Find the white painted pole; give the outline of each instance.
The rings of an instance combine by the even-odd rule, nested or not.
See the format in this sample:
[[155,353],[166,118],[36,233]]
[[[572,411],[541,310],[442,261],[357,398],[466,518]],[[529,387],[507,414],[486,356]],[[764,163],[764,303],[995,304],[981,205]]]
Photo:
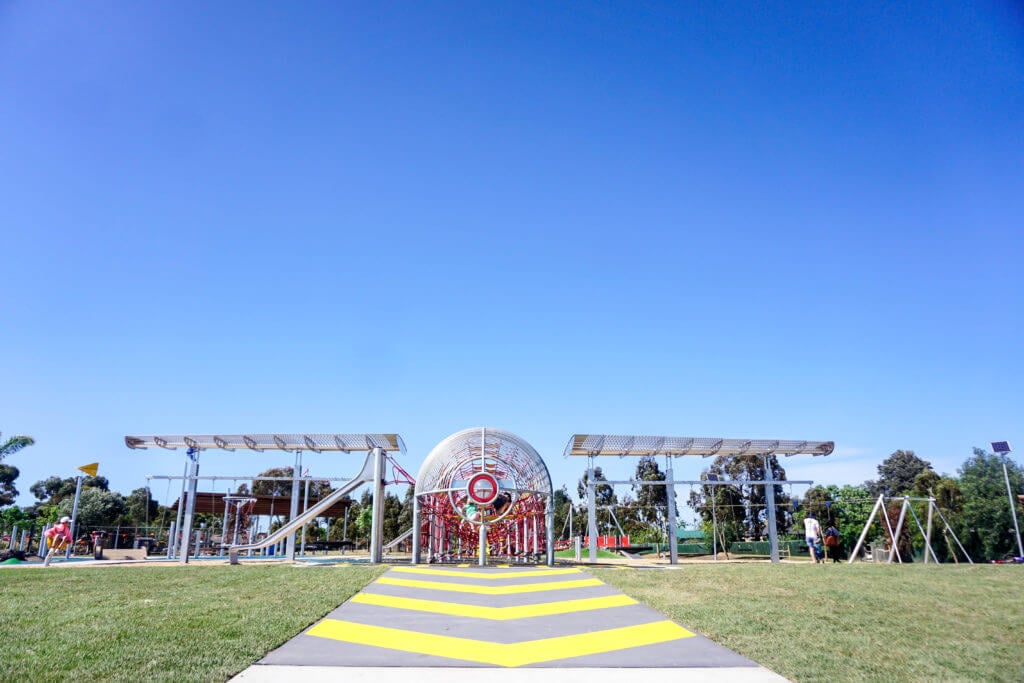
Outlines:
[[871,525],[878,511],[884,505],[884,495],[880,495],[878,500],[873,507],[868,519],[856,544],[848,560],[848,564],[852,564],[860,550],[865,540]]
[[905,519],[907,507],[909,506],[909,501],[908,497],[904,496],[902,505],[895,532],[892,532],[892,546],[890,550],[889,561],[891,563],[894,555],[898,560],[902,565],[902,558],[898,549],[898,542]]
[[1014,526],[1016,539],[1020,556],[1024,557],[1024,545],[1022,545],[1022,541],[1017,518],[1016,508],[1013,497],[1012,490],[1008,476],[1008,472],[1006,464],[1006,454],[1002,452],[1002,464],[1005,482],[1009,499],[1010,511]]
[[[926,546],[931,549],[931,539],[933,520],[933,512],[934,498],[928,498],[928,507],[926,537]],[[934,555],[934,550],[931,551],[937,565],[939,560]],[[925,564],[928,564],[928,555],[926,552],[925,559]]]

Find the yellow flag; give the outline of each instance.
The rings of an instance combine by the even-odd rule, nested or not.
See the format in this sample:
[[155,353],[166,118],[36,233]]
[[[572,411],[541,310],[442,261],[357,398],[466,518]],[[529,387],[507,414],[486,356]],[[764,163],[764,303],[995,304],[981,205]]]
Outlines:
[[96,462],[76,468],[93,477],[97,476],[99,462]]

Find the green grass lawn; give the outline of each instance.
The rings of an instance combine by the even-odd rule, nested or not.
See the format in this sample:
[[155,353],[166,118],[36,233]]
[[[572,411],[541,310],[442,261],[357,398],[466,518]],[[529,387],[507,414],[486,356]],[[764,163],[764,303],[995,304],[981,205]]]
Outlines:
[[673,570],[588,568],[593,574],[687,626],[793,680],[921,681],[925,680],[1024,681],[1024,566],[820,565],[808,564],[687,564]]
[[[592,573],[686,625],[796,681],[832,680],[885,681],[951,680],[1024,681],[1024,566],[905,566],[721,563],[680,565],[678,569],[588,568]],[[332,610],[387,568],[366,566],[176,565],[42,569],[0,568],[0,681],[129,680],[222,681],[240,671]]]
[[384,571],[385,567],[260,565],[208,566],[207,565],[39,569],[0,568],[0,681],[134,680],[224,681],[315,622]]
[[[619,553],[601,549],[597,549],[597,559],[623,559],[624,556]],[[555,557],[559,559],[564,559],[573,560],[575,557],[575,552],[572,548],[567,550],[560,550],[555,552]],[[583,547],[582,554],[583,562],[586,562],[589,556],[587,548]]]

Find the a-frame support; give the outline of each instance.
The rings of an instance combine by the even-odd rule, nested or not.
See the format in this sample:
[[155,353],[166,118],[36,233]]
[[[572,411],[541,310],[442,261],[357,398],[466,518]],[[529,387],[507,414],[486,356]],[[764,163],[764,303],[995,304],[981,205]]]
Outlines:
[[[892,527],[888,516],[885,512],[885,497],[882,493],[875,503],[857,542],[848,560],[848,564],[852,564],[858,555],[877,514],[881,511],[890,543],[890,549],[887,562],[892,564],[894,557],[901,564],[903,558],[899,555],[897,540],[901,535],[908,510],[913,518],[919,530],[925,538],[925,563],[928,562],[929,552],[935,564],[940,563],[931,544],[931,536],[933,513],[937,512],[944,525],[946,530],[954,539],[968,561],[974,564],[935,502],[935,498],[915,498],[908,496],[901,497],[902,503],[900,513],[895,530]],[[927,529],[923,528],[917,515],[912,506],[910,501],[928,501]]]

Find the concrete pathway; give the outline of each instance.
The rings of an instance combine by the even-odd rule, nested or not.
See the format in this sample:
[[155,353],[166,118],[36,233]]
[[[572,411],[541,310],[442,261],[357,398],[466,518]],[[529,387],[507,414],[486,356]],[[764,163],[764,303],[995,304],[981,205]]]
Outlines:
[[577,568],[442,568],[409,566],[392,568],[326,617],[236,677],[239,682],[337,680],[386,682],[448,680],[462,672],[480,676],[486,668],[488,680],[523,680],[538,668],[559,670],[549,672],[563,682],[615,680],[648,672],[687,676],[687,680],[783,681],[782,677],[686,628]]

